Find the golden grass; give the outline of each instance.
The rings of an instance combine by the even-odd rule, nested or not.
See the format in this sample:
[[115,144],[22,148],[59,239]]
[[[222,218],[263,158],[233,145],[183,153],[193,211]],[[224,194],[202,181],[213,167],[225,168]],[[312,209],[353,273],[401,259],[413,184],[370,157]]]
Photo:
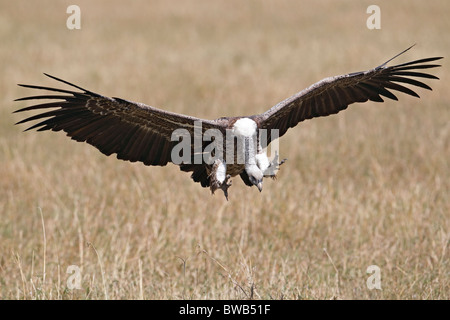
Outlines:
[[[368,1],[320,1],[304,3],[297,1],[139,1],[77,2],[82,11],[82,30],[70,32],[65,26],[69,1],[3,1],[0,16],[1,63],[0,156],[0,299],[239,299],[243,298],[266,299],[449,299],[449,218],[450,100],[448,94],[449,71],[445,65],[435,72],[442,80],[429,82],[435,91],[419,91],[422,99],[400,96],[400,102],[357,104],[339,115],[303,123],[280,140],[281,156],[289,159],[280,172],[277,181],[266,180],[262,194],[235,179],[228,203],[221,194],[212,196],[173,165],[151,168],[106,157],[88,145],[72,142],[61,133],[20,132],[24,127],[12,126],[22,116],[10,113],[26,103],[12,103],[13,99],[31,94],[16,83],[56,85],[41,74],[47,72],[103,94],[143,102],[166,109],[212,119],[222,116],[256,114],[326,76],[368,69],[384,61],[415,42],[419,44],[396,62],[431,56],[446,56],[450,49],[448,1],[409,1],[381,2],[382,30],[366,29]],[[368,290],[366,268],[371,265],[380,266],[382,290]],[[81,267],[82,289],[68,289],[66,269],[72,264]]]

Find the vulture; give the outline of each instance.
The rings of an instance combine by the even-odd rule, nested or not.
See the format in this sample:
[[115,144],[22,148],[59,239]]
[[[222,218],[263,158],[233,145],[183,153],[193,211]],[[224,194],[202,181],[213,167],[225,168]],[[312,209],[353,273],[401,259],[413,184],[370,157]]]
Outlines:
[[40,120],[27,129],[62,131],[73,140],[90,144],[108,156],[115,153],[118,159],[134,162],[138,161],[150,166],[165,166],[170,162],[179,166],[182,171],[191,172],[191,178],[203,187],[209,187],[212,193],[219,189],[223,191],[227,200],[232,177],[239,175],[247,186],[256,186],[261,192],[264,177],[274,177],[279,167],[285,161],[278,161],[278,152],[271,161],[267,155],[268,145],[285,134],[289,130],[304,120],[331,115],[346,109],[351,104],[369,101],[384,102],[383,98],[398,100],[395,91],[416,97],[420,96],[405,84],[430,90],[430,86],[416,79],[439,79],[423,70],[441,66],[433,63],[443,57],[433,57],[416,60],[396,65],[388,66],[390,61],[407,51],[410,47],[377,67],[367,71],[357,72],[326,78],[280,102],[262,114],[238,117],[222,117],[212,121],[166,111],[147,105],[118,98],[104,96],[50,75],[45,75],[73,88],[62,89],[34,85],[18,84],[22,87],[50,91],[45,94],[20,98],[15,101],[42,100],[48,101],[19,109],[13,112],[41,111],[16,123],[20,124],[36,120]]

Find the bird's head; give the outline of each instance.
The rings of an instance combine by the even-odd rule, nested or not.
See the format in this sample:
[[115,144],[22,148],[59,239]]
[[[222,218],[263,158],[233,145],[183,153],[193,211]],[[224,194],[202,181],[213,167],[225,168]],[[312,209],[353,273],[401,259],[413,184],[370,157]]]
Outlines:
[[251,183],[257,187],[260,192],[262,191],[263,181],[263,172],[255,165],[256,166],[247,167],[246,170],[248,176]]

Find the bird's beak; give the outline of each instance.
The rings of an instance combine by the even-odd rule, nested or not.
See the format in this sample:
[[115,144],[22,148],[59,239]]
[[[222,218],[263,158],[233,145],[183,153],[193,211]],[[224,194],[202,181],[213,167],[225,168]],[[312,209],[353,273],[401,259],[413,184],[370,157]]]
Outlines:
[[259,191],[261,192],[262,191],[262,187],[263,185],[262,180],[260,183],[259,181],[257,185],[256,185]]

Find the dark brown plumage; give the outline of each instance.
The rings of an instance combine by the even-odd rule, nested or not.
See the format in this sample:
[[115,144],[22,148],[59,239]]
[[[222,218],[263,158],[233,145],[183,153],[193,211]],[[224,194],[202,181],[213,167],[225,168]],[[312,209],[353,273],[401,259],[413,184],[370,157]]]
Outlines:
[[[24,119],[19,124],[35,120],[43,120],[26,129],[48,130],[57,131],[63,130],[68,136],[77,141],[84,141],[94,146],[107,156],[116,153],[118,159],[142,162],[146,165],[156,165],[163,166],[170,162],[172,148],[179,142],[171,140],[172,131],[182,128],[194,135],[194,121],[201,121],[203,134],[207,129],[218,129],[224,134],[240,117],[229,118],[225,117],[214,120],[206,120],[165,111],[141,103],[137,103],[117,98],[109,98],[46,74],[49,77],[80,90],[75,91],[32,85],[19,85],[27,88],[57,92],[57,96],[49,94],[22,98],[16,101],[41,100],[54,100],[23,108],[14,112],[38,110],[43,112]],[[398,100],[392,91],[397,91],[416,97],[420,96],[404,84],[431,90],[429,86],[416,78],[437,79],[437,77],[421,70],[438,67],[440,65],[430,63],[443,57],[435,57],[417,60],[393,66],[386,65],[398,55],[383,64],[368,71],[352,73],[323,79],[306,89],[279,103],[264,113],[246,117],[256,122],[258,129],[278,129],[280,138],[288,129],[307,119],[331,115],[345,109],[352,103],[369,101],[383,102],[383,97]],[[192,162],[179,164],[182,171],[192,172],[192,179],[205,187],[210,186],[211,166],[205,163],[197,164]],[[227,166],[227,174],[240,175],[246,185],[252,185],[243,165],[231,165]],[[268,130],[269,136],[266,146],[273,140]],[[197,151],[192,144],[192,155]]]
[[[279,137],[285,134],[288,129],[296,126],[299,122],[309,119],[331,115],[346,109],[350,104],[369,101],[384,102],[383,97],[395,100],[399,99],[390,91],[398,91],[419,98],[418,93],[401,84],[406,84],[432,90],[428,85],[413,78],[440,79],[432,74],[417,71],[431,68],[440,67],[440,65],[427,63],[442,59],[442,57],[435,57],[417,60],[393,66],[386,67],[387,63],[407,51],[410,47],[381,65],[371,70],[326,78],[312,85],[308,88],[282,101],[261,115],[256,116],[255,121],[261,123],[261,128],[271,129],[275,128],[279,129]],[[268,144],[272,140],[269,135]]]

